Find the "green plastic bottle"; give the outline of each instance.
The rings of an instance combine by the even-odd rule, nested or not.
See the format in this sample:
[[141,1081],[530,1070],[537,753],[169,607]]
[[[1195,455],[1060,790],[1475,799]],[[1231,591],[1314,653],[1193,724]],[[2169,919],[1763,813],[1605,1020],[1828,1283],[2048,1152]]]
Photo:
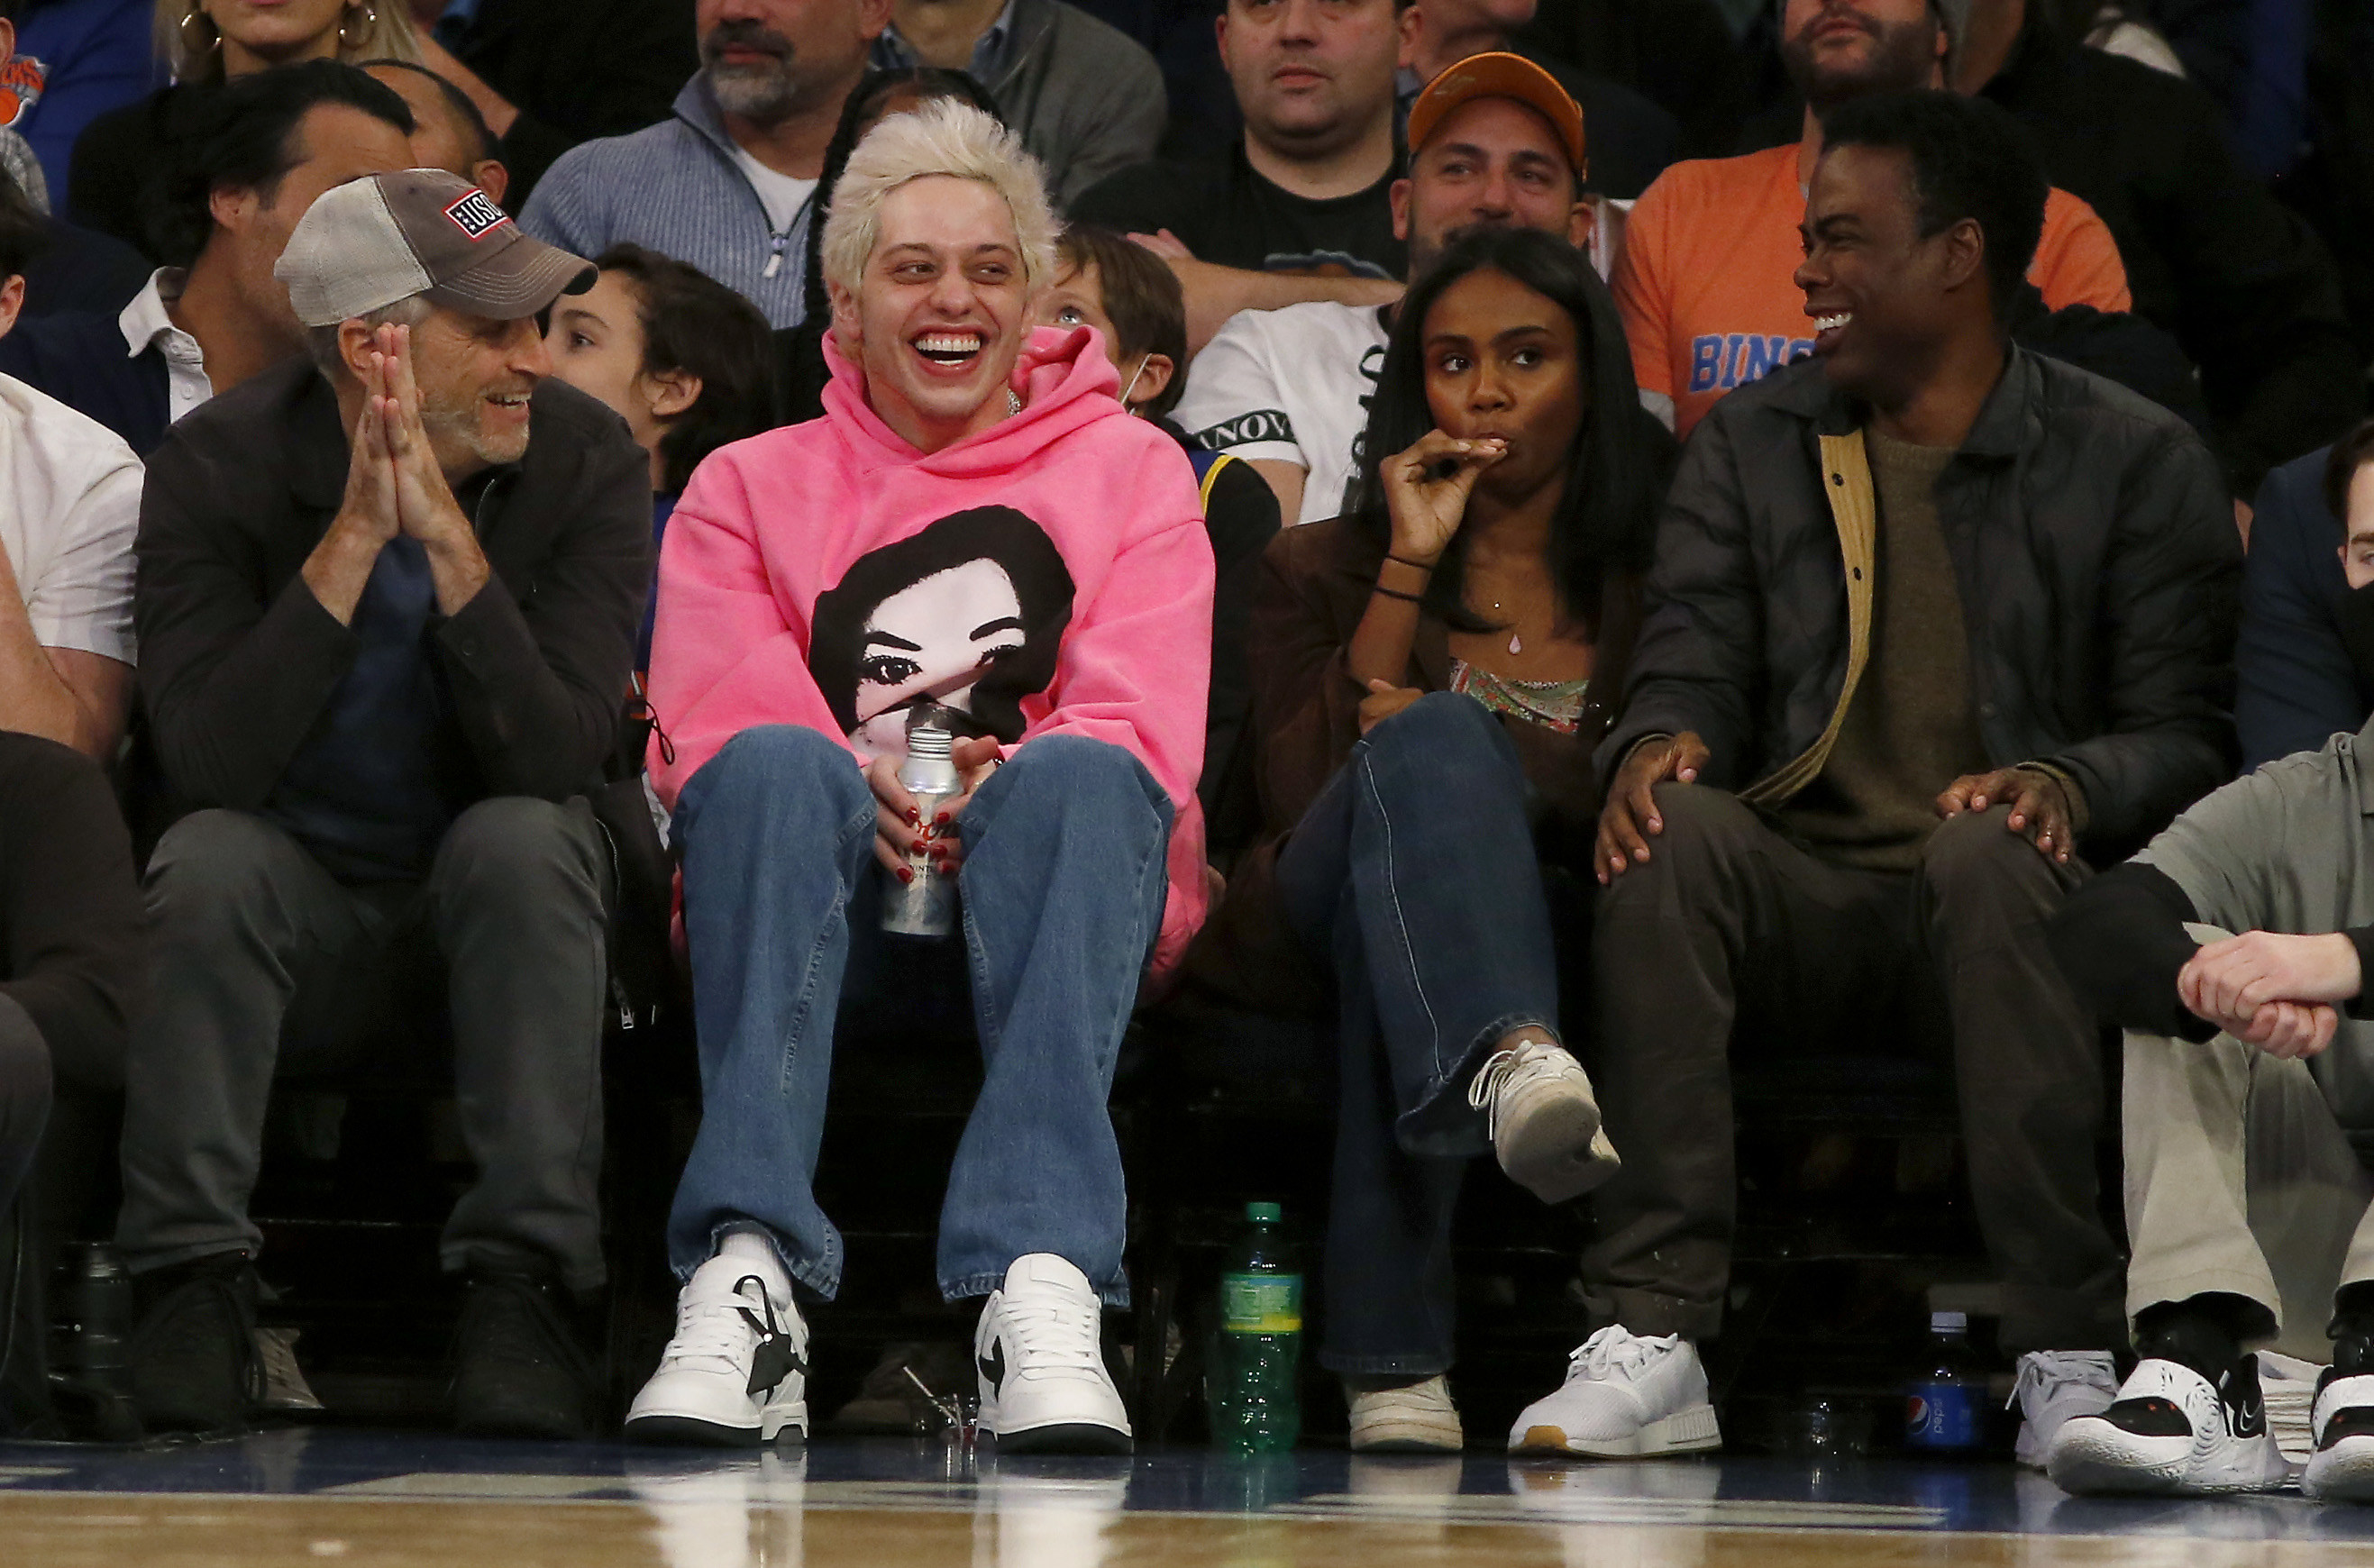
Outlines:
[[1293,1450],[1300,1431],[1298,1387],[1302,1323],[1302,1276],[1282,1234],[1282,1207],[1273,1202],[1248,1203],[1245,1226],[1224,1265],[1220,1280],[1220,1321],[1207,1381],[1207,1401],[1216,1446],[1237,1453],[1276,1453]]

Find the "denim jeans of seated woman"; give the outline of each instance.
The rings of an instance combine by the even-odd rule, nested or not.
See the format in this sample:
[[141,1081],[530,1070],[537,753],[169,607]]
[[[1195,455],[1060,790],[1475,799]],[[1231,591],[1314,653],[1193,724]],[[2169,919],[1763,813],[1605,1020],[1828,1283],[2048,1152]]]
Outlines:
[[1453,1211],[1467,1161],[1490,1150],[1485,1115],[1468,1105],[1467,1087],[1495,1041],[1527,1024],[1556,1032],[1557,992],[1555,945],[1527,812],[1527,781],[1499,720],[1463,694],[1430,694],[1369,731],[1298,824],[1280,855],[1275,872],[1289,923],[1314,955],[1333,962],[1341,1060],[1339,1119],[1324,1259],[1322,1363],[1340,1374],[1423,1376],[1447,1370],[1453,1359],[1455,1288],[1450,1240]]
[[[935,1271],[946,1300],[995,1291],[1015,1258],[1046,1251],[1073,1261],[1111,1305],[1126,1305],[1124,1178],[1106,1103],[1119,1048],[1164,908],[1170,802],[1142,765],[1122,747],[1062,734],[1026,743],[981,788],[958,824],[964,846],[961,933],[948,938],[969,977],[984,1081],[954,1158],[941,1216]],[[828,1300],[838,1291],[843,1242],[812,1195],[843,986],[877,997],[900,982],[882,971],[913,960],[911,942],[879,933],[875,797],[850,755],[834,738],[803,727],[769,725],[739,733],[684,787],[673,827],[683,850],[685,920],[691,957],[704,1116],[669,1219],[669,1260],[681,1279],[710,1258],[723,1233],[752,1226],[770,1238],[793,1279]]]

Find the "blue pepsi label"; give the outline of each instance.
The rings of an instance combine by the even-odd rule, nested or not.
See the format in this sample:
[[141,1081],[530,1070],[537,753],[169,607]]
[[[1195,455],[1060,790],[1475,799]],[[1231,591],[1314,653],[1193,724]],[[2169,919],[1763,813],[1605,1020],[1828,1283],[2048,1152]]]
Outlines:
[[1967,1383],[1933,1382],[1915,1385],[1907,1392],[1906,1441],[1910,1447],[1936,1450],[1973,1449],[1980,1445],[1982,1419],[1979,1388]]

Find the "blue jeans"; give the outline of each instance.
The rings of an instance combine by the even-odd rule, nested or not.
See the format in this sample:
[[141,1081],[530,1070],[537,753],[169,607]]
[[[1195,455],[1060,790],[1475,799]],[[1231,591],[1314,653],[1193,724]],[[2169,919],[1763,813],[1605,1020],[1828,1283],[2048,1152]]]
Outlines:
[[[992,1293],[1016,1258],[1046,1251],[1074,1262],[1111,1305],[1126,1305],[1124,1177],[1106,1103],[1120,1046],[1164,910],[1170,802],[1134,756],[1106,743],[1059,734],[1026,744],[981,787],[960,820],[962,940],[985,1076],[951,1168],[938,1235],[937,1279],[946,1300]],[[811,1190],[830,1081],[834,1024],[844,985],[874,990],[882,965],[900,962],[874,923],[876,802],[848,752],[828,735],[800,726],[765,726],[740,732],[684,787],[673,825],[680,846],[705,1112],[669,1219],[669,1259],[681,1279],[710,1258],[725,1231],[752,1225],[770,1237],[793,1278],[829,1300],[844,1266],[841,1240]]]
[[1499,720],[1465,695],[1431,694],[1370,730],[1296,826],[1279,857],[1275,874],[1289,923],[1311,952],[1333,960],[1341,1059],[1339,1122],[1324,1261],[1326,1319],[1321,1362],[1339,1373],[1421,1376],[1447,1370],[1453,1353],[1455,1293],[1451,1249],[1451,1218],[1467,1160],[1490,1149],[1484,1115],[1467,1105],[1466,1087],[1494,1042],[1527,1024],[1556,1033],[1557,985],[1550,918],[1528,820],[1526,779]]

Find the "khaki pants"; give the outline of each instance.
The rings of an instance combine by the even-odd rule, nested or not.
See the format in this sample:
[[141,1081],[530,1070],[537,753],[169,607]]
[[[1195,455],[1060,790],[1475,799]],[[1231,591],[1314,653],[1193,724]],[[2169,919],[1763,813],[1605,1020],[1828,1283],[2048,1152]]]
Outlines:
[[2270,1313],[2267,1340],[2283,1352],[2316,1362],[2330,1361],[2326,1327],[2337,1286],[2374,1279],[2374,1186],[2304,1062],[2274,1059],[2225,1034],[2205,1044],[2130,1032],[2124,1040],[2123,1126],[2126,1211],[2132,1246],[2126,1302],[2130,1322],[2144,1308],[2213,1292],[2246,1297]]

